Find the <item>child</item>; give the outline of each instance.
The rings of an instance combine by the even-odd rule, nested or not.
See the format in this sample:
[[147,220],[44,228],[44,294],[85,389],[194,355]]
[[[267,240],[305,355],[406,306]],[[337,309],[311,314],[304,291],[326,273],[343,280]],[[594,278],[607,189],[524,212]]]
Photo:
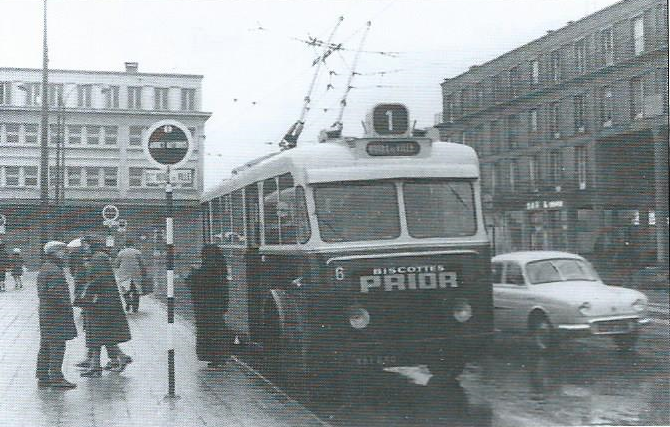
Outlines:
[[10,256],[11,274],[15,283],[15,289],[20,289],[23,287],[21,278],[23,273],[23,268],[24,262],[21,256],[21,250],[18,248],[14,248],[11,257]]

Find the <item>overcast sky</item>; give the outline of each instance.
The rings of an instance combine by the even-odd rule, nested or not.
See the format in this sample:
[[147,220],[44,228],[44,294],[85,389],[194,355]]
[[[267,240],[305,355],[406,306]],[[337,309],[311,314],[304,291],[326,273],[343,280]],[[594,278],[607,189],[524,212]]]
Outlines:
[[[365,112],[378,101],[405,102],[418,127],[434,125],[434,115],[441,110],[440,82],[536,38],[616,2],[610,0],[296,0],[48,0],[50,68],[122,71],[124,61],[137,61],[141,71],[203,74],[203,109],[213,113],[206,125],[205,188],[229,176],[230,170],[248,160],[279,149],[276,144],[293,122],[298,119],[314,70],[312,62],[322,51],[296,39],[327,38],[341,15],[344,19],[332,41],[346,48],[326,59],[315,87],[301,143],[314,141],[320,130],[333,124],[339,112],[339,105],[367,20],[372,22],[356,71],[344,116],[344,134],[359,137]],[[1,0],[0,29],[0,66],[41,68],[42,0]]]

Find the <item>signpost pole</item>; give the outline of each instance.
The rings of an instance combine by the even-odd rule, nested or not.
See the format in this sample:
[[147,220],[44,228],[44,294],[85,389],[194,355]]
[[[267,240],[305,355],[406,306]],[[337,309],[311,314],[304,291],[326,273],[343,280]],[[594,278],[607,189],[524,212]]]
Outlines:
[[167,165],[167,177],[165,190],[166,200],[166,267],[167,289],[167,306],[168,358],[168,398],[176,398],[175,391],[174,328],[174,244],[173,221],[173,192],[172,185],[170,181],[170,167]]

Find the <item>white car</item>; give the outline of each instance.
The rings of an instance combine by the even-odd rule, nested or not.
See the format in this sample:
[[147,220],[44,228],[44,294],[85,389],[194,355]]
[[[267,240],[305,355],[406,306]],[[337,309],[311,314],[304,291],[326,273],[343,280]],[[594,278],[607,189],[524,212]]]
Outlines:
[[530,332],[534,346],[541,350],[547,350],[558,345],[562,338],[606,335],[611,337],[621,350],[632,350],[637,342],[639,328],[650,321],[645,314],[647,303],[647,296],[635,290],[605,285],[589,262],[580,256],[566,252],[550,251],[525,251],[497,255],[492,260],[492,274],[496,329],[505,332]]

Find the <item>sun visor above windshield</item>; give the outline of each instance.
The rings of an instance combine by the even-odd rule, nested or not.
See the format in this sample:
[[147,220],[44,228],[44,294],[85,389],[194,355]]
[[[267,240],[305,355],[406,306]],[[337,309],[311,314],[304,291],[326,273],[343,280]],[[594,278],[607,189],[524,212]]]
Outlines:
[[377,165],[373,167],[344,167],[330,168],[308,169],[306,172],[306,182],[313,183],[347,181],[374,180],[385,179],[408,178],[477,178],[478,172],[476,165],[449,165],[449,167],[432,166],[418,167],[415,165],[411,166],[395,165]]

